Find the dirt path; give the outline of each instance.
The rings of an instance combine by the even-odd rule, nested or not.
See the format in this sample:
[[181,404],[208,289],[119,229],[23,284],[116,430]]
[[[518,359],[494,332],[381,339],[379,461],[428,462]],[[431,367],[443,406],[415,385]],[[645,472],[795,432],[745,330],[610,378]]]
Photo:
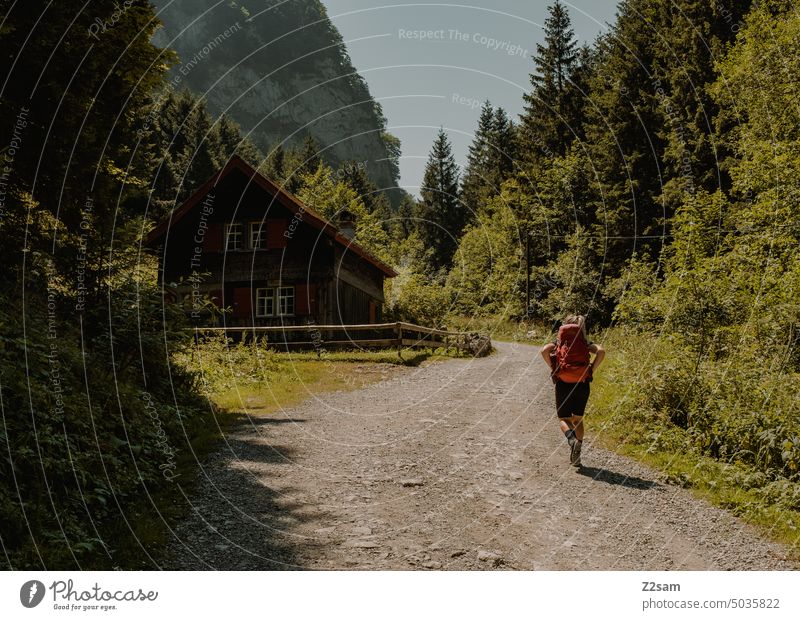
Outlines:
[[582,473],[568,466],[566,445],[555,421],[551,383],[534,347],[499,343],[496,355],[476,360],[455,360],[392,372],[389,378],[360,391],[328,394],[267,418],[252,418],[252,424],[227,437],[227,445],[206,462],[202,481],[191,497],[196,511],[177,528],[166,569],[276,569],[280,568],[427,569],[796,569],[785,557],[787,549],[766,541],[732,516],[697,499],[685,490],[661,483],[655,471],[585,442]]

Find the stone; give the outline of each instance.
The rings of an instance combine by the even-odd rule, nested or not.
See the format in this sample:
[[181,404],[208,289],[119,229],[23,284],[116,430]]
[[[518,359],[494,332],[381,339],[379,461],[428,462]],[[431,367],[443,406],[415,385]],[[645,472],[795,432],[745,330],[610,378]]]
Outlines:
[[351,532],[353,535],[360,536],[368,536],[372,534],[372,529],[367,526],[360,526],[352,529]]
[[419,487],[424,485],[424,481],[420,478],[411,478],[407,479],[401,480],[401,485],[404,487]]
[[470,334],[467,346],[470,352],[474,357],[484,357],[488,355],[492,352],[492,346],[490,338],[488,336],[475,333]]
[[502,557],[497,553],[484,550],[479,550],[477,553],[477,560],[488,563],[494,566],[497,566],[503,563]]

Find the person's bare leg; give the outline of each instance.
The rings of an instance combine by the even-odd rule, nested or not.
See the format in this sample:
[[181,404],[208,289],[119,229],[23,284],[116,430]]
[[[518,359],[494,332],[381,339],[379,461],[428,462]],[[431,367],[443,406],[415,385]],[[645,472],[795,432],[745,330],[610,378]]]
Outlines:
[[559,418],[560,428],[562,432],[566,435],[568,432],[574,428],[572,422],[574,418]]
[[570,419],[570,427],[574,429],[576,437],[578,441],[583,441],[584,433],[583,416],[572,416]]
[[571,448],[570,461],[573,466],[580,468],[581,466],[581,451],[584,433],[584,429],[582,416],[572,416],[570,419],[570,424],[572,427],[576,441],[571,444]]

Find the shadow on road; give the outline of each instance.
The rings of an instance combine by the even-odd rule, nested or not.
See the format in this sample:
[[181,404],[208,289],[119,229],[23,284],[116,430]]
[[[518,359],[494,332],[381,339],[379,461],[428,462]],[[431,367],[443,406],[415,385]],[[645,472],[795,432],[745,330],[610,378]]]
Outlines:
[[294,423],[301,424],[307,421],[303,418],[282,418],[263,416],[248,416],[246,420],[248,425],[255,426],[259,426],[276,425]]
[[[330,517],[311,499],[291,486],[274,487],[274,478],[279,475],[279,468],[295,460],[296,454],[292,448],[234,433],[226,437],[224,447],[205,464],[193,495],[193,512],[175,533],[177,540],[172,543],[173,553],[165,568],[235,570],[290,570],[304,567],[306,558],[314,553],[317,541],[296,534],[297,526],[306,523],[326,524]],[[272,419],[271,423],[291,421]]]
[[633,476],[629,476],[605,469],[586,466],[582,466],[577,472],[580,474],[608,484],[622,486],[629,488],[642,489],[649,489],[661,487],[662,485],[655,481],[640,478]]

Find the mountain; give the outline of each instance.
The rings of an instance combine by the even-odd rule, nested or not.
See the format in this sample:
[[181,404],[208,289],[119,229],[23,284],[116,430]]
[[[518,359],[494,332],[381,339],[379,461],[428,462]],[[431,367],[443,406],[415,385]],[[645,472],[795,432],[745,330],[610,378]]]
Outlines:
[[[164,27],[156,33],[154,44],[175,49],[180,59],[170,72],[170,84],[177,90],[187,88],[206,99],[209,110],[216,115],[225,112],[241,126],[243,132],[267,155],[278,143],[290,148],[299,146],[308,134],[322,147],[323,160],[335,167],[348,160],[360,162],[378,188],[396,188],[398,178],[399,140],[387,133],[381,107],[372,97],[365,81],[354,69],[340,34],[330,20],[322,3],[317,0],[153,0]],[[389,192],[395,202],[400,194],[397,190]]]

